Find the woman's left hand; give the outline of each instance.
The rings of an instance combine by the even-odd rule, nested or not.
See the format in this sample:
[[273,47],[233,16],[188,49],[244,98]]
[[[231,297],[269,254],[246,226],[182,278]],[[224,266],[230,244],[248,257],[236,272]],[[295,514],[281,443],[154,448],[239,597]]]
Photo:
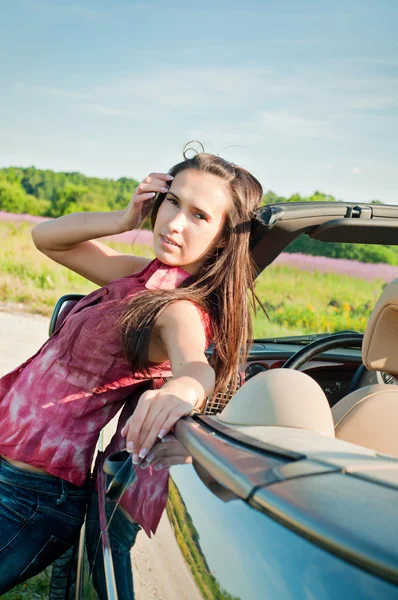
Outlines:
[[172,380],[164,385],[161,389],[147,391],[142,394],[133,415],[127,421],[121,432],[122,436],[126,438],[126,447],[128,451],[133,452],[133,463],[138,464],[141,459],[145,458],[157,440],[164,437],[181,417],[190,415],[193,411],[196,400],[196,394],[192,388],[176,380]]
[[168,469],[172,466],[192,463],[192,457],[181,443],[176,439],[174,435],[170,434],[156,442],[147,456],[140,464],[140,469],[146,469],[151,467],[156,471],[164,469]]

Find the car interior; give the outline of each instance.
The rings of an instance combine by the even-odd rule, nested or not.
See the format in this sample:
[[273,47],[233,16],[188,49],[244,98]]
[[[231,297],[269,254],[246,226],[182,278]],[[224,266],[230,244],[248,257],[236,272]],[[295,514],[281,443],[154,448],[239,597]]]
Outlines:
[[[382,383],[361,387],[351,392],[331,407],[320,385],[309,374],[289,369],[278,368],[265,371],[250,380],[238,390],[217,418],[223,423],[238,428],[248,435],[264,438],[264,427],[275,426],[300,428],[343,440],[385,454],[398,457],[398,439],[396,433],[396,424],[398,420],[398,387]],[[368,370],[387,372],[398,377],[398,361],[396,351],[398,344],[398,278],[386,286],[372,313],[364,335],[362,347],[362,362]]]
[[[300,350],[281,343],[271,348],[259,340],[254,343],[247,362],[239,375],[236,393],[210,399],[205,410],[215,420],[234,428],[243,428],[247,435],[264,439],[264,427],[291,427],[300,428],[356,444],[374,451],[398,457],[398,441],[394,428],[398,415],[398,387],[394,386],[398,373],[396,350],[398,346],[398,279],[386,286],[371,315],[364,336],[354,331],[322,336]],[[251,249],[259,273],[272,262],[292,240],[303,234],[315,239],[339,242],[393,244],[397,241],[398,212],[395,206],[358,206],[342,203],[295,203],[264,207],[256,213],[257,222],[252,230]],[[353,348],[362,348],[362,362],[359,351]]]

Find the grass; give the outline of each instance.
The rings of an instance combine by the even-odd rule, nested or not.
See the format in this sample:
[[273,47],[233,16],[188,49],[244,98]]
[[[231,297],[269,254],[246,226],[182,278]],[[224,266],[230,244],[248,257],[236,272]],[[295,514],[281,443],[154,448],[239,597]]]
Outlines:
[[[0,280],[0,302],[16,304],[25,311],[43,315],[49,317],[58,298],[65,293],[78,293],[87,294],[98,287],[94,284],[66,268],[56,263],[38,251],[34,245],[30,233],[32,225],[27,223],[20,223],[0,222],[0,237],[2,241],[0,252],[1,275]],[[131,252],[130,246],[126,244],[113,244],[108,245],[123,252]],[[148,247],[137,247],[133,250],[140,255],[149,255]]]
[[50,566],[43,572],[24,583],[22,583],[15,587],[10,591],[1,596],[2,600],[47,600],[49,595],[49,591],[52,567]]
[[332,273],[307,272],[294,267],[276,265],[267,268],[258,279],[256,290],[266,307],[270,322],[259,309],[254,321],[255,337],[322,332],[332,332],[350,329],[363,332],[372,309],[386,282],[379,280],[367,281],[363,279]]
[[[266,307],[270,320],[259,309],[254,319],[255,337],[263,337],[320,332],[332,332],[347,329],[363,331],[372,308],[385,283],[381,280],[368,281],[333,272],[329,273],[309,272],[292,266],[274,265],[265,270],[256,282],[256,290]],[[2,241],[0,252],[1,275],[0,282],[0,302],[16,305],[26,311],[49,317],[58,298],[65,293],[78,293],[87,294],[98,286],[47,258],[36,249],[31,239],[30,232],[32,225],[25,223],[0,222],[0,234]],[[152,256],[149,248],[136,246],[133,251],[139,255]],[[132,252],[129,245],[111,243],[112,247],[127,253]]]
[[[52,568],[52,564],[41,573],[33,577],[25,582],[18,585],[8,592],[1,596],[2,600],[48,600],[50,591]],[[81,591],[83,600],[97,600],[98,596],[94,588],[92,578],[90,575],[90,569],[86,551],[85,550],[83,561],[83,574]],[[62,583],[66,585],[66,580],[61,582],[57,582],[58,584]],[[75,590],[75,582],[72,586],[72,590]]]

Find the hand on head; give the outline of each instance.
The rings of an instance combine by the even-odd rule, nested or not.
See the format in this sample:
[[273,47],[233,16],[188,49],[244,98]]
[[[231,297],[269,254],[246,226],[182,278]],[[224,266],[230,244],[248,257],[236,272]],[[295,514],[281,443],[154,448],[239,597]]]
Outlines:
[[137,187],[131,197],[129,204],[123,212],[123,215],[121,220],[126,231],[133,229],[147,217],[151,210],[153,198],[159,193],[167,193],[170,181],[174,178],[172,176],[164,173],[150,173]]

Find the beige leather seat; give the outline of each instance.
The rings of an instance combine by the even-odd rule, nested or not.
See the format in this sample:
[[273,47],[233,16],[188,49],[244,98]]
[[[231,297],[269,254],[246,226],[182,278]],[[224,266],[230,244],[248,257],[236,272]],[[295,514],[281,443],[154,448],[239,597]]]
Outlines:
[[[323,390],[311,377],[299,371],[284,369],[273,369],[259,374],[252,378],[239,389],[225,408],[218,416],[219,420],[234,427],[245,426],[273,426],[297,428],[319,433],[329,437],[334,437],[383,453],[398,457],[398,386],[382,384],[363,387],[348,395],[336,404],[331,410]],[[368,369],[385,371],[398,377],[398,278],[385,288],[371,315],[364,337],[362,352],[363,362]]]
[[[335,425],[335,433],[337,438],[370,448],[376,451],[398,457],[398,386],[381,384],[361,388],[344,397],[331,409]],[[371,315],[364,336],[362,348],[362,359],[365,366],[370,370],[384,371],[398,378],[398,278],[386,286]]]
[[223,410],[218,416],[219,420],[232,426],[274,426],[304,429],[319,433],[329,437],[334,437],[334,424],[328,401],[322,389],[316,381],[304,373],[295,370],[283,369],[273,369],[254,376],[237,391]]

